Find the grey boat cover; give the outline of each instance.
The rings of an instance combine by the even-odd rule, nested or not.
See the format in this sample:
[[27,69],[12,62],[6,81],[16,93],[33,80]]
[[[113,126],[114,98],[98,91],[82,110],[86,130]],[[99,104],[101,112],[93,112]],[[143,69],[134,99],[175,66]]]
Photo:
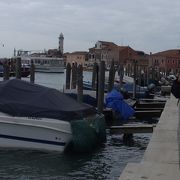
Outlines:
[[85,104],[81,104],[77,102],[77,101],[55,89],[46,87],[21,80],[15,79],[0,82],[0,111],[8,114],[12,116],[27,117],[51,118],[69,121],[77,119],[80,119],[96,112],[95,108],[89,105]]

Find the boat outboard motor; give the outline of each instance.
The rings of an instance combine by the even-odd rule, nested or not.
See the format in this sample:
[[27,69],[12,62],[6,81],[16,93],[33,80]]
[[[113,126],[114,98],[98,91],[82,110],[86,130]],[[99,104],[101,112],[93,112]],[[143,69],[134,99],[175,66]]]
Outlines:
[[148,92],[153,92],[154,91],[156,86],[154,86],[156,85],[152,83],[150,84],[149,84],[147,88],[148,90]]

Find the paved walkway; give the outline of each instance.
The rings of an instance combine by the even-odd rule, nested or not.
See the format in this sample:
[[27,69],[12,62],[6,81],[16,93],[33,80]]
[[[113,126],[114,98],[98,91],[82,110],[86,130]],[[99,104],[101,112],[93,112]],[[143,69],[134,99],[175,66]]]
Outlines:
[[166,104],[164,110],[161,115],[160,119],[153,133],[152,137],[143,157],[142,161],[139,163],[129,163],[124,170],[120,176],[119,180],[152,180],[180,180],[180,158],[179,160],[180,155],[179,151],[180,147],[180,123],[179,125],[180,117],[180,105],[177,107],[177,100],[172,94]]

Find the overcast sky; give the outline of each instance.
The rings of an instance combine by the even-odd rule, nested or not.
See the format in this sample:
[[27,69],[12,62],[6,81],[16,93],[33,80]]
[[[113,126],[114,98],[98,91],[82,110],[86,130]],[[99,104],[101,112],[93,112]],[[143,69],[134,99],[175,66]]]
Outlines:
[[141,50],[147,53],[152,52],[154,53],[162,50],[180,48],[180,0],[114,0],[0,0],[0,57],[11,57],[13,54],[13,49],[36,50],[40,50],[54,48],[58,48],[58,37],[61,32],[64,34],[64,52],[82,51],[86,51],[95,44],[99,40],[115,42],[118,45],[128,45],[137,50]]

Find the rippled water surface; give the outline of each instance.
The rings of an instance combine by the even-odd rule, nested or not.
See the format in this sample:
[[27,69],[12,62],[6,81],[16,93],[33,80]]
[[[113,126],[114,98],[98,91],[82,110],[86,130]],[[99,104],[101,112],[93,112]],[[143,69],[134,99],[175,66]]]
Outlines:
[[132,147],[126,146],[123,143],[121,135],[110,135],[108,132],[107,141],[102,147],[98,147],[95,151],[89,154],[62,154],[46,152],[35,151],[15,150],[0,150],[0,179],[63,179],[71,180],[90,179],[98,179],[102,180],[106,179],[110,179],[114,180],[117,179],[128,162],[139,162],[142,157],[148,142],[149,142],[150,135],[136,135],[134,138],[134,144]]
[[[63,154],[48,152],[33,151],[17,150],[0,150],[0,179],[18,179],[22,180],[27,179],[39,179],[46,180],[44,179],[80,180],[89,179],[96,180],[116,180],[120,175],[122,171],[128,162],[139,162],[142,158],[145,150],[149,141],[151,134],[142,134],[134,135],[134,144],[130,146],[125,145],[122,139],[122,135],[113,135],[107,132],[107,142],[93,152],[88,154],[77,154],[73,153],[69,154]],[[36,83],[50,87],[53,87],[57,89],[62,89],[63,85],[65,81],[65,74],[46,74],[36,73]],[[86,80],[90,80],[91,76],[87,72],[84,76]]]

